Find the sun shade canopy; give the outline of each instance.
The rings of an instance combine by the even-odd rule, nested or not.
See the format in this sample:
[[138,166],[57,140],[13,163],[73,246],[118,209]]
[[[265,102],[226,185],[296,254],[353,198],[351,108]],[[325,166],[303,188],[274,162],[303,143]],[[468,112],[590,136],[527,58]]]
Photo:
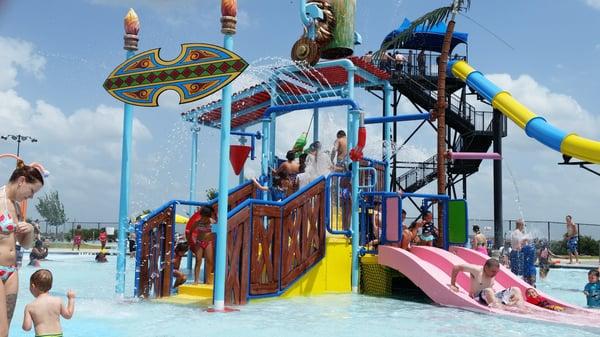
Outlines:
[[[401,45],[391,45],[386,49],[412,49],[419,50],[421,49],[430,51],[441,52],[444,36],[446,32],[447,25],[443,22],[427,30],[423,25],[417,26],[411,38]],[[382,42],[382,46],[393,40],[398,35],[409,28],[412,22],[405,18],[401,25],[396,29],[389,33]],[[450,52],[459,44],[462,43],[467,44],[468,34],[460,32],[454,32],[452,36]]]
[[[263,117],[263,113],[272,105],[292,104],[327,98],[322,91],[315,91],[316,88],[327,88],[333,90],[339,90],[347,84],[348,78],[348,72],[343,67],[334,64],[329,65],[325,61],[321,67],[302,71],[294,68],[285,71],[286,76],[277,78],[277,98],[272,98],[272,87],[263,82],[235,93],[232,98],[232,113],[231,130],[242,129],[260,123]],[[215,128],[221,128],[220,120],[221,116],[222,100],[217,100],[182,113],[183,120]],[[356,87],[364,87],[374,85],[381,85],[390,75],[359,57],[348,57],[355,67],[354,80]]]

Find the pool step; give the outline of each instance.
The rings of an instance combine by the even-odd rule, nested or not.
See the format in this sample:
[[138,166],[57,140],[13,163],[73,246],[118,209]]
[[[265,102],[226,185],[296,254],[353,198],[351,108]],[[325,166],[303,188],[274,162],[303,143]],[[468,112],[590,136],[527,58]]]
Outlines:
[[185,284],[178,287],[178,295],[182,295],[205,298],[210,298],[212,301],[213,293],[213,284],[196,284],[198,285],[190,284]]
[[178,294],[173,296],[157,299],[153,300],[159,303],[163,303],[179,305],[190,305],[208,307],[212,305],[212,297],[208,298],[196,296]]

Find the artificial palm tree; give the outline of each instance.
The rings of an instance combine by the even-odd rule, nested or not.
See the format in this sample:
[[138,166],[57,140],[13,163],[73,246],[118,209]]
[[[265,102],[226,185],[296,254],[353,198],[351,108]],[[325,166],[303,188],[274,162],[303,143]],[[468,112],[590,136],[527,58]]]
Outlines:
[[[462,10],[468,10],[470,7],[470,0],[453,0],[452,5],[436,9],[428,13],[413,21],[409,27],[388,42],[384,44],[378,52],[380,56],[392,45],[401,46],[412,37],[417,27],[423,24],[426,31],[440,23],[445,21],[449,18],[444,38],[438,65],[437,100],[435,115],[437,119],[437,158],[438,194],[445,194],[446,186],[446,172],[445,168],[446,152],[446,144],[445,140],[446,134],[445,116],[446,104],[446,69],[451,45],[451,41],[454,30],[456,14]],[[438,232],[440,236],[439,242],[443,242],[443,207],[441,203],[438,204]]]

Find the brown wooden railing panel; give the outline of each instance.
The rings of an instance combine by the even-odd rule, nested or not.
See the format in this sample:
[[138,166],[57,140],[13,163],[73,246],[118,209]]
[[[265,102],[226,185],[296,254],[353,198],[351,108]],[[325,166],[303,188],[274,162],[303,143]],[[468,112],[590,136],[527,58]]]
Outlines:
[[314,186],[303,194],[283,207],[282,256],[282,273],[281,288],[284,289],[310,266],[323,256],[325,251],[324,202],[325,186],[325,182],[323,181]]
[[[278,290],[279,284],[281,249],[281,207],[275,206],[255,205],[252,212],[253,216],[251,260],[250,295],[256,295],[273,293]],[[267,228],[264,227],[264,217],[267,217]]]
[[[251,198],[255,198],[256,190],[255,185],[251,183],[234,192],[229,194],[228,199],[228,212],[244,201]],[[218,203],[216,203],[212,206],[213,210],[213,216],[216,220],[218,217]]]
[[[142,232],[142,242],[140,262],[140,295],[147,298],[153,293],[153,297],[158,298],[170,295],[170,282],[172,275],[171,270],[172,258],[171,254],[173,238],[173,208],[169,207],[146,222]],[[158,246],[151,247],[151,236],[159,239],[156,243]],[[156,270],[152,272],[151,268]]]
[[227,255],[226,277],[225,288],[225,302],[229,304],[245,304],[248,296],[248,277],[249,265],[248,260],[250,237],[250,206],[244,208],[228,220]]

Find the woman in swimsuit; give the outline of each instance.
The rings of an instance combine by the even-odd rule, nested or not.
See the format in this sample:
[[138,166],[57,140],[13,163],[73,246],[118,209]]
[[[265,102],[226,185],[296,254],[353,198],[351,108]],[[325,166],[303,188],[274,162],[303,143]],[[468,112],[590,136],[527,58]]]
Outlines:
[[472,228],[475,234],[473,238],[472,244],[472,248],[477,251],[489,257],[488,253],[487,246],[487,240],[485,236],[480,232],[480,228],[478,225],[474,225]]
[[26,248],[32,247],[34,232],[32,225],[24,221],[21,213],[20,202],[30,199],[43,187],[43,176],[38,168],[26,165],[19,159],[16,167],[11,176],[8,183],[0,188],[0,278],[3,282],[0,282],[0,336],[6,336],[13,315],[17,297],[18,287],[18,276],[16,267],[16,242]]
[[202,206],[199,211],[201,216],[199,220],[191,226],[189,233],[187,231],[186,234],[190,248],[196,257],[196,261],[194,271],[194,285],[199,283],[200,266],[204,257],[205,259],[205,284],[212,284],[213,276],[212,272],[213,266],[214,254],[213,250],[215,237],[214,236],[211,229],[211,225],[215,223],[211,217],[212,213],[212,209],[206,206]]

